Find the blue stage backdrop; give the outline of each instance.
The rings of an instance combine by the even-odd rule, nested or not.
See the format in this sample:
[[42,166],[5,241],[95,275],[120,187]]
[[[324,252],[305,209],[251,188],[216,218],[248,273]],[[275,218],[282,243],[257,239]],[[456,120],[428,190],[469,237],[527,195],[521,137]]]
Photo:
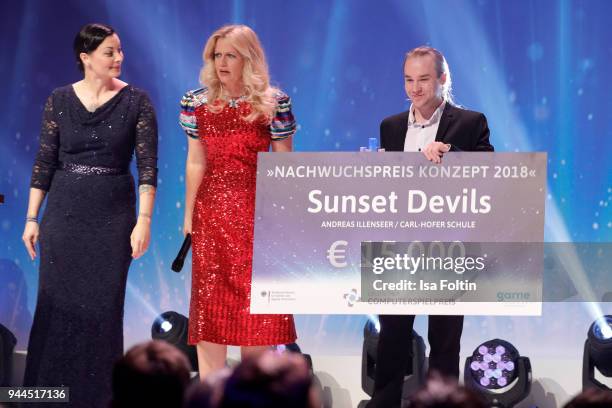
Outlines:
[[[455,99],[465,107],[484,112],[489,120],[493,143],[498,151],[548,151],[547,241],[611,241],[612,167],[611,84],[612,51],[610,21],[612,2],[539,0],[409,1],[170,1],[70,0],[60,2],[24,0],[0,4],[0,90],[0,193],[6,196],[0,209],[0,321],[17,334],[20,348],[25,348],[36,298],[38,262],[30,262],[21,241],[32,165],[38,145],[38,134],[43,104],[52,89],[80,79],[70,47],[75,34],[85,22],[106,22],[119,30],[125,53],[122,79],[149,92],[155,105],[160,127],[159,186],[150,251],[131,265],[125,313],[126,346],[148,338],[153,320],[161,312],[172,309],[187,315],[190,289],[190,267],[175,275],[169,266],[182,241],[186,139],[177,123],[179,99],[186,90],[197,88],[203,43],[214,30],[225,23],[245,23],[257,30],[267,53],[273,81],[291,96],[299,128],[294,145],[296,151],[354,151],[377,135],[381,118],[407,109],[401,66],[405,50],[427,43],[444,52],[452,69]],[[523,354],[579,358],[589,322],[602,310],[595,304],[546,304],[542,318],[467,317],[462,348],[468,354],[480,341],[500,336],[513,342]],[[305,351],[317,354],[360,354],[364,316],[315,316],[296,316],[299,341]],[[417,319],[416,330],[425,333],[425,319]],[[547,341],[532,342],[536,336]]]

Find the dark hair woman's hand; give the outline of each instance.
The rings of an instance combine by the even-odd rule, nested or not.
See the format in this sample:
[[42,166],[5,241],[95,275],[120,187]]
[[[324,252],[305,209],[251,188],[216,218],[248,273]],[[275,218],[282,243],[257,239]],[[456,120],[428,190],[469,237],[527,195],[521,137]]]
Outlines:
[[22,239],[30,257],[33,261],[36,257],[36,250],[35,246],[38,241],[39,235],[39,226],[37,222],[33,221],[27,221],[24,230],[23,234]]

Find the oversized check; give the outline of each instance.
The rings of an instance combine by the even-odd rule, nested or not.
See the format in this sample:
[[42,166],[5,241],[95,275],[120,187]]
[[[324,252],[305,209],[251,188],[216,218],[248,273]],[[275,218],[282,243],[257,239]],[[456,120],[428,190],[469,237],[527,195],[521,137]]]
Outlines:
[[[537,260],[543,242],[546,171],[546,153],[498,153],[458,152],[445,155],[441,164],[429,163],[420,152],[348,153],[260,153],[258,159],[251,301],[251,313],[338,314],[451,314],[474,315],[541,315],[541,259]],[[413,252],[415,243],[420,244],[421,251]]]

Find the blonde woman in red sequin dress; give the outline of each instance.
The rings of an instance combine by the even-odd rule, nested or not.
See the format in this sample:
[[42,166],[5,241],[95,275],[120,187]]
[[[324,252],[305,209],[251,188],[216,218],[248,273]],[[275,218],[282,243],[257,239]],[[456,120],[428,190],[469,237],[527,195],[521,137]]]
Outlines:
[[249,311],[252,258],[257,153],[269,151],[271,145],[273,152],[290,152],[296,127],[291,110],[291,100],[283,92],[270,86],[267,64],[263,50],[255,32],[245,25],[231,25],[220,28],[208,39],[203,53],[204,65],[200,74],[200,81],[204,87],[186,93],[181,101],[180,124],[187,134],[189,143],[186,170],[186,192],[184,233],[192,233],[192,287],[189,320],[189,343],[197,345],[199,370],[201,378],[225,365],[228,345],[241,346],[241,357],[259,353],[273,345],[295,342],[296,334],[292,315],[251,315]]

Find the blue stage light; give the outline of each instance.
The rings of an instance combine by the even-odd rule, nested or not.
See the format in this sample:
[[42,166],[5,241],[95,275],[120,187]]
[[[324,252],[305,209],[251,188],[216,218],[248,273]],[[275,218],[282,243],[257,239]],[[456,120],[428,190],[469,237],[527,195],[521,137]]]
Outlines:
[[513,381],[516,377],[515,365],[513,361],[518,358],[518,353],[514,347],[509,343],[502,340],[491,340],[482,345],[473,353],[470,365],[471,374],[480,385],[489,389],[498,389],[504,387]]
[[597,339],[605,341],[612,340],[612,316],[606,315],[608,316],[603,316],[595,321],[591,326],[591,330],[593,334]]
[[[370,318],[366,323],[364,327],[364,336],[362,352],[362,364],[361,383],[363,391],[371,397],[374,391],[374,383],[376,368],[376,362],[380,325],[379,320]],[[404,380],[402,395],[402,400],[406,400],[415,392],[424,385],[426,368],[425,363],[425,344],[423,339],[417,332],[413,330],[412,341],[412,353],[413,357],[411,366],[406,368],[407,375]],[[359,408],[366,406],[369,400],[362,400],[358,405]]]
[[169,321],[163,321],[160,326],[161,330],[165,332],[167,332],[171,330],[173,326]]
[[300,354],[304,357],[308,365],[310,373],[314,375],[312,357],[308,354],[303,353],[301,349],[297,343],[291,343],[287,344],[276,345],[274,348],[278,353],[288,352]]
[[510,407],[522,400],[529,394],[531,383],[531,370],[529,358],[520,356],[518,350],[509,342],[497,338],[486,342],[477,347],[471,356],[467,358],[464,371],[464,384],[482,395],[491,407]]
[[606,385],[595,379],[595,367],[604,377],[612,377],[612,336],[609,334],[612,330],[612,316],[606,315],[600,317],[592,323],[588,331],[587,339],[584,346],[582,380],[584,389],[593,387],[607,390],[611,389]]
[[163,313],[155,319],[151,329],[151,335],[153,340],[163,340],[173,345],[183,352],[188,358],[194,371],[198,369],[197,353],[195,346],[188,345],[188,318],[174,311],[168,311]]

